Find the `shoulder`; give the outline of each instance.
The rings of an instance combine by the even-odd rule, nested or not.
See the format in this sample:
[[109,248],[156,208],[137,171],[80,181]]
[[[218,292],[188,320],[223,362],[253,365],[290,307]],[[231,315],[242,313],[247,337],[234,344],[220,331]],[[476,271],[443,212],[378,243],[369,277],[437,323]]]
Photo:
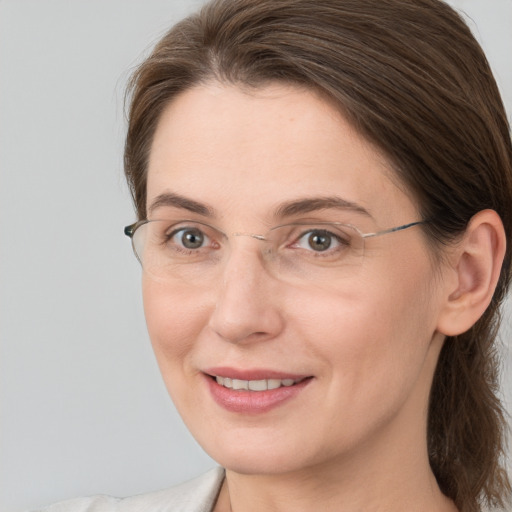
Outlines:
[[75,499],[58,503],[34,512],[211,512],[224,478],[224,470],[220,468],[215,468],[201,476],[174,487],[164,490],[120,499],[107,496],[97,496],[86,498]]

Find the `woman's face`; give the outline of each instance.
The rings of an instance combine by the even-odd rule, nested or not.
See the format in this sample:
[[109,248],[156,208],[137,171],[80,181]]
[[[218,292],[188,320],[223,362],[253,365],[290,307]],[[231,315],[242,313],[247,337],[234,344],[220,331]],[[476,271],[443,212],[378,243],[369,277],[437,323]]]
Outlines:
[[[435,364],[444,337],[435,330],[444,299],[439,277],[419,226],[366,240],[364,255],[358,265],[343,270],[323,268],[321,281],[298,274],[291,280],[282,277],[264,256],[265,241],[239,234],[263,234],[273,226],[302,221],[351,223],[365,234],[420,220],[413,199],[397,186],[387,161],[349,125],[335,109],[310,91],[280,84],[249,91],[213,83],[188,90],[170,104],[160,119],[151,150],[148,174],[148,219],[178,218],[207,223],[232,236],[229,242],[206,239],[207,249],[225,254],[194,279],[157,279],[144,272],[143,289],[146,319],[154,350],[168,390],[192,434],[212,457],[229,469],[246,473],[272,473],[302,470],[324,464],[342,464],[358,458],[388,456],[389,446],[423,446],[428,396]],[[215,376],[238,380],[235,387],[280,387],[263,391],[230,389],[214,381]],[[305,237],[299,250],[312,250]]]

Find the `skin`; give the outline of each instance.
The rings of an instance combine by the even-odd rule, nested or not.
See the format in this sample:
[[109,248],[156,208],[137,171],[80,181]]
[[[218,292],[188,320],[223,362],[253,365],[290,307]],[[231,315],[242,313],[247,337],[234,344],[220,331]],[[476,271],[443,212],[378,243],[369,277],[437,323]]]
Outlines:
[[[438,324],[446,319],[447,298],[456,285],[453,271],[435,262],[420,227],[367,240],[362,268],[331,286],[284,283],[268,270],[261,256],[261,241],[248,237],[235,237],[216,281],[165,283],[143,273],[144,306],[150,337],[167,389],[189,429],[206,451],[228,471],[215,510],[425,511],[455,511],[453,504],[440,492],[429,466],[426,445],[426,411],[433,373],[444,338]],[[182,92],[163,112],[153,141],[148,168],[148,209],[160,194],[172,192],[209,206],[216,213],[207,217],[176,206],[160,206],[148,212],[149,219],[177,214],[214,225],[226,233],[264,233],[272,226],[306,217],[332,221],[341,215],[366,233],[420,220],[414,201],[397,183],[385,158],[356,132],[333,107],[310,91],[277,83],[252,91],[211,83]],[[214,402],[202,372],[217,365],[243,369],[260,368],[312,376],[310,383],[293,399],[263,414],[232,413]],[[359,205],[371,215],[328,208],[284,218],[275,215],[275,209],[287,201],[335,195]]]

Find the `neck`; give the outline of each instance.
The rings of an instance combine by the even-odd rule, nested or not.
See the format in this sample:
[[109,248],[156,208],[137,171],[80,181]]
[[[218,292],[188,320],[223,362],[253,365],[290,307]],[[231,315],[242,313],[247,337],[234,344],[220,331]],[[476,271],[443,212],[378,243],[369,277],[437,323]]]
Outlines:
[[320,510],[327,512],[457,512],[453,503],[441,493],[427,460],[405,461],[404,452],[397,451],[384,461],[379,457],[379,463],[369,463],[377,459],[374,453],[358,460],[346,461],[342,464],[334,461],[321,467],[313,466],[294,473],[263,475],[245,475],[228,470],[215,512],[254,512],[262,510],[276,512],[293,510],[297,512],[310,512]]
[[263,510],[277,512],[293,510],[297,512],[311,512],[319,510],[327,512],[457,512],[453,503],[440,492],[434,477],[429,471],[417,468],[409,468],[408,474],[399,479],[396,475],[384,477],[372,467],[357,474],[312,472],[302,471],[302,474],[274,475],[269,476],[243,475],[228,471],[216,511],[221,512],[254,512]]

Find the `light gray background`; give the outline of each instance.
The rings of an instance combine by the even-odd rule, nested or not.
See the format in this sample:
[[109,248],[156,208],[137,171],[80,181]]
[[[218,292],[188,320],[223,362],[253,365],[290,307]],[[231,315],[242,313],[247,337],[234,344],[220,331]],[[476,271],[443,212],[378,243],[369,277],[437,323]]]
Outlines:
[[[0,177],[1,345],[0,378],[1,417],[0,510],[16,512],[65,498],[98,493],[124,496],[165,487],[197,474],[214,465],[190,437],[171,404],[158,373],[145,329],[139,290],[139,269],[121,227],[135,219],[122,174],[123,112],[123,89],[130,70],[170,25],[202,3],[198,0],[0,0]],[[509,109],[512,113],[512,0],[453,0],[453,4],[465,10],[473,20],[471,24],[486,49]],[[511,410],[512,375],[509,368],[503,387]],[[510,361],[510,342],[506,342],[503,355]]]

